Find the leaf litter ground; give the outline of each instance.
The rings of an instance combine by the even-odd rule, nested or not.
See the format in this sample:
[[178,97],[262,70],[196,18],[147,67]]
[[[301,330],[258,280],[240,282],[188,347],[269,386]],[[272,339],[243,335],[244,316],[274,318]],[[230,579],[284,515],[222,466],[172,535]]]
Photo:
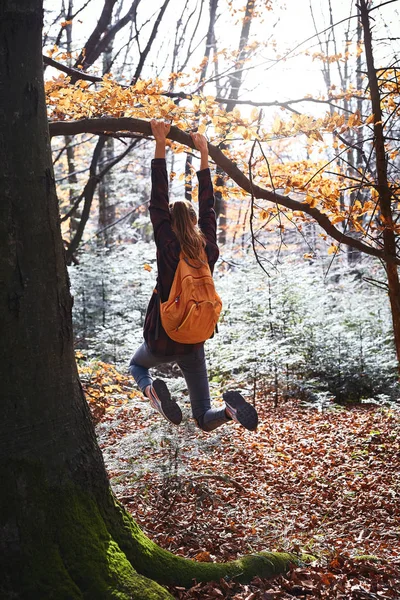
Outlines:
[[365,404],[344,408],[332,405],[322,412],[293,400],[284,402],[274,409],[269,398],[255,398],[261,421],[257,433],[250,433],[231,423],[207,435],[194,426],[187,401],[181,401],[185,419],[180,427],[174,427],[163,420],[134,389],[131,381],[112,367],[101,363],[94,368],[81,366],[81,376],[97,425],[98,436],[114,491],[150,538],[174,553],[200,561],[228,561],[244,554],[265,550],[289,551],[300,555],[311,554],[316,560],[294,568],[286,575],[270,580],[255,579],[248,585],[225,581],[194,585],[189,591],[179,587],[169,588],[173,596],[181,600],[219,598],[242,600],[304,598],[308,599],[400,599],[400,413],[396,409]]

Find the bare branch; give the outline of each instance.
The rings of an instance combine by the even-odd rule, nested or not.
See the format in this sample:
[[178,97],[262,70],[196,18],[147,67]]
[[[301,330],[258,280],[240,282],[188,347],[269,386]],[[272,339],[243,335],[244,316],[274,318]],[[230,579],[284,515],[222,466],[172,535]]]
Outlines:
[[254,218],[254,198],[252,178],[252,160],[255,148],[256,142],[254,140],[251,151],[248,167],[249,178],[251,199],[250,219],[250,223],[251,241],[254,255],[258,264],[269,278],[269,274],[262,263],[258,255],[255,244],[256,240],[254,232],[253,222]]
[[170,0],[165,0],[163,4],[160,9],[158,16],[154,24],[152,31],[145,48],[144,48],[143,52],[141,52],[139,61],[132,81],[132,84],[139,78],[146,59],[152,45],[157,34],[158,28]]
[[[246,105],[258,107],[282,107],[290,109],[290,105],[306,102],[310,102],[329,105],[339,110],[350,113],[354,112],[333,103],[334,98],[321,99],[306,97],[296,99],[283,101],[273,100],[275,101],[256,101],[248,99],[236,99],[234,104],[242,105]],[[87,74],[82,70],[67,66],[47,56],[43,55],[43,62],[48,65],[63,72],[72,77],[74,81],[85,80],[95,83],[103,81],[103,77],[91,75]],[[174,92],[164,91],[161,95],[172,98],[192,100],[194,93]],[[227,104],[231,101],[230,99],[216,96],[215,101],[222,104]],[[365,96],[359,99],[367,99]],[[356,94],[354,97],[359,98]],[[120,87],[128,87],[122,85]]]
[[105,50],[114,38],[118,32],[130,22],[136,18],[136,14],[138,3],[139,5],[140,0],[134,0],[128,12],[111,27],[107,31],[92,51],[90,57],[85,57],[84,66],[86,68],[95,62],[95,61]]
[[86,74],[82,70],[67,66],[47,56],[43,55],[43,63],[65,73],[69,76],[74,78],[74,81],[82,80],[86,80],[94,83],[103,81],[102,77]]
[[370,13],[375,10],[380,8],[388,4],[389,4],[399,1],[397,0],[387,0],[387,1],[380,4],[369,9],[368,10],[369,14]]
[[117,0],[105,0],[102,12],[98,21],[93,31],[80,54],[74,66],[82,65],[84,67],[93,64],[92,55],[102,36],[111,22],[113,9]]

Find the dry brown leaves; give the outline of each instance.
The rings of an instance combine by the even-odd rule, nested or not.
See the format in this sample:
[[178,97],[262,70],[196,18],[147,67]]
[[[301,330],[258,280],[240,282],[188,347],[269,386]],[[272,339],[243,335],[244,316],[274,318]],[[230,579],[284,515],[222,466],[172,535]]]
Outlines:
[[[169,588],[177,599],[231,598],[237,600],[264,600],[298,598],[315,599],[383,600],[400,598],[400,477],[400,412],[371,405],[362,405],[322,412],[303,407],[296,401],[285,402],[274,410],[268,400],[258,399],[261,426],[254,435],[231,423],[209,435],[189,426],[183,427],[179,449],[164,439],[152,448],[152,459],[170,466],[164,474],[150,470],[133,483],[132,477],[124,474],[123,464],[130,457],[121,458],[121,469],[110,472],[111,481],[117,480],[123,488],[120,498],[149,536],[164,548],[196,560],[226,561],[247,553],[262,550],[280,550],[312,555],[317,559],[271,581],[256,579],[246,586],[232,581],[194,585],[191,589]],[[117,446],[125,436],[137,427],[145,434],[146,428],[161,422],[161,417],[148,409],[147,403],[126,404],[121,408],[116,431],[111,427],[103,447]],[[113,413],[105,412],[103,418],[112,421]]]

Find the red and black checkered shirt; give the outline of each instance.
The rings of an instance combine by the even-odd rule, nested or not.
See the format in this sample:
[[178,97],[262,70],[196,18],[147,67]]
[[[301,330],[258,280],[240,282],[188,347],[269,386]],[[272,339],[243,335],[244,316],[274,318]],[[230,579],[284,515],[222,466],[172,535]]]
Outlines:
[[[157,289],[162,302],[168,299],[178,262],[181,248],[178,240],[171,226],[171,217],[169,209],[168,184],[168,179],[165,159],[152,159],[152,188],[149,208],[157,250]],[[206,239],[206,252],[210,268],[212,273],[219,254],[216,238],[216,216],[213,208],[214,204],[213,188],[209,168],[197,172],[199,183],[199,215],[198,224]],[[157,293],[153,293],[148,306],[144,327],[144,337],[151,351],[156,354],[169,356],[180,354],[186,354],[203,344],[184,344],[173,341],[166,333],[162,327],[159,317]]]

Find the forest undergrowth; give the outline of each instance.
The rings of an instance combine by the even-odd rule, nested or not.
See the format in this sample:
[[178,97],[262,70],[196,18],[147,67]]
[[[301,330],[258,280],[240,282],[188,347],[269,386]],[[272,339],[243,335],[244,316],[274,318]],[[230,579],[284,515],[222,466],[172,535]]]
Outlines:
[[[287,574],[271,581],[255,579],[248,585],[227,581],[204,584],[194,582],[192,589],[169,588],[176,599],[208,599],[263,600],[300,598],[315,599],[371,600],[400,598],[400,478],[400,413],[395,407],[378,405],[371,402],[343,406],[330,402],[314,407],[295,399],[280,399],[276,408],[274,390],[263,389],[254,399],[261,418],[257,433],[250,433],[232,423],[208,434],[196,428],[191,418],[187,397],[178,395],[185,418],[180,427],[173,427],[155,413],[134,386],[131,378],[105,363],[90,363],[78,352],[81,376],[97,427],[97,433],[113,488],[117,496],[149,536],[165,549],[199,561],[224,561],[261,550],[281,550],[315,556],[314,562],[295,567]],[[220,390],[213,386],[214,403],[221,402]]]
[[[216,288],[224,301],[218,334],[206,344],[209,373],[212,385],[240,385],[246,394],[262,393],[262,387],[273,388],[275,396],[283,395],[321,403],[334,399],[340,403],[372,398],[382,402],[397,402],[400,392],[396,376],[396,356],[394,350],[389,305],[385,291],[369,282],[370,278],[379,282],[383,276],[379,266],[365,262],[350,270],[345,260],[337,258],[333,265],[322,257],[312,262],[304,260],[295,247],[288,246],[288,253],[275,266],[267,265],[269,278],[259,267],[251,255],[240,256],[223,251],[215,271]],[[117,365],[123,371],[134,351],[142,341],[142,331],[147,305],[155,284],[156,273],[155,250],[153,243],[138,242],[127,246],[95,251],[83,256],[80,266],[70,268],[74,302],[74,324],[77,348],[83,351],[87,357]],[[175,381],[177,391],[184,389],[184,382]]]

